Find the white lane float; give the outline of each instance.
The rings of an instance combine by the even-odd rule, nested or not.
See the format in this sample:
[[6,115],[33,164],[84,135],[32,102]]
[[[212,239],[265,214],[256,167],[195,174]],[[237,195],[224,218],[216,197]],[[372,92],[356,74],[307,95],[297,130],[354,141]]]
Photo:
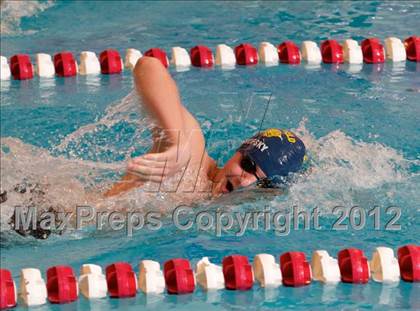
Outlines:
[[267,66],[273,66],[278,65],[279,61],[279,57],[277,49],[274,45],[269,42],[261,42],[258,49],[259,58],[261,62]]
[[105,277],[100,266],[93,264],[83,264],[80,271],[79,284],[79,289],[83,296],[89,299],[103,298],[107,296],[107,291],[108,291],[106,278]]
[[1,63],[0,74],[0,79],[3,80],[9,80],[11,77],[11,73],[7,58],[3,56],[0,56]]
[[42,277],[39,269],[31,268],[26,268],[21,270],[20,279],[20,296],[25,306],[33,306],[42,305],[47,302],[47,290],[45,281]]
[[179,69],[186,69],[191,66],[191,59],[189,54],[187,50],[181,47],[173,47],[171,51],[172,57],[170,63]]
[[261,287],[268,288],[277,287],[282,285],[282,276],[279,264],[276,263],[273,255],[267,254],[259,254],[254,257],[253,267],[254,275],[255,279],[259,282]]
[[128,48],[126,51],[124,64],[126,68],[133,70],[139,58],[140,58],[143,56],[141,52],[139,50],[131,48]]
[[142,260],[139,265],[138,288],[143,292],[147,294],[160,294],[164,292],[165,288],[165,280],[159,263],[155,261],[149,260]]
[[216,57],[215,61],[216,65],[220,66],[225,69],[231,69],[235,67],[236,61],[235,53],[234,53],[233,49],[225,44],[218,44],[216,48]]
[[389,283],[398,282],[400,279],[400,269],[397,258],[394,256],[394,252],[391,248],[385,247],[377,247],[373,254],[372,259],[369,263],[371,275],[372,279],[377,282]]
[[99,60],[95,53],[90,51],[82,51],[80,55],[80,61],[79,72],[81,75],[100,74],[101,72],[101,68]]
[[196,282],[205,290],[214,290],[223,289],[225,286],[224,277],[222,267],[214,264],[209,261],[208,257],[204,257],[196,264]]
[[362,64],[363,62],[363,55],[361,47],[356,40],[348,39],[346,39],[343,43],[343,51],[344,61],[350,64]]
[[36,65],[35,70],[36,74],[40,77],[44,77],[46,78],[55,76],[55,69],[53,61],[52,62],[52,58],[49,54],[41,53],[37,53],[35,59],[36,57]]
[[327,251],[323,250],[317,250],[313,252],[311,264],[312,274],[312,278],[317,281],[324,283],[337,283],[341,281],[340,271],[337,259],[330,256]]
[[389,37],[385,39],[385,44],[386,58],[394,62],[401,62],[406,60],[407,59],[406,50],[404,45],[401,40],[395,37]]
[[305,62],[311,65],[317,65],[321,64],[322,60],[322,57],[321,52],[318,46],[315,42],[311,41],[303,41],[301,45],[301,50],[300,48],[302,58]]

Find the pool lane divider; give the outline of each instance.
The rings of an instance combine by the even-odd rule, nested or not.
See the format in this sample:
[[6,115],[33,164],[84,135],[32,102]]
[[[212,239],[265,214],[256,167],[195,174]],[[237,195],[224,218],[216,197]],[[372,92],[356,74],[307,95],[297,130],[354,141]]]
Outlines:
[[108,293],[111,298],[124,298],[135,297],[137,292],[137,279],[135,274],[130,264],[125,262],[117,262],[106,267],[106,279],[108,287]]
[[79,290],[82,295],[88,299],[94,299],[103,298],[107,296],[108,290],[108,286],[106,276],[103,274],[102,269],[99,265],[91,264],[83,264],[81,268],[78,286],[79,286]]
[[235,47],[234,50],[235,55],[236,59],[236,63],[239,65],[250,66],[258,64],[258,53],[256,48],[252,45],[248,43],[244,43]]
[[254,281],[252,267],[249,262],[247,256],[237,255],[232,255],[224,257],[222,262],[224,281],[225,279],[225,288],[229,290],[248,290],[252,288]]
[[302,252],[288,252],[280,255],[280,267],[283,280],[283,285],[287,286],[296,287],[305,286],[310,284],[312,279],[311,272],[310,264],[307,262],[305,254]]
[[159,263],[155,261],[151,260],[142,260],[139,265],[139,269],[138,284],[139,290],[146,294],[162,294],[165,290],[165,279]]
[[166,53],[164,50],[157,48],[152,48],[150,49],[144,53],[144,56],[147,56],[156,58],[160,60],[163,65],[167,68],[169,67],[169,61]]
[[343,52],[344,62],[351,64],[362,64],[363,62],[363,54],[362,49],[358,42],[356,40],[348,39],[344,41],[343,46]]
[[[214,57],[212,52],[211,49],[206,46],[200,45],[199,45],[192,48],[191,47],[190,54],[190,62],[193,66],[200,67],[205,67],[203,68],[212,67],[214,64]],[[182,57],[186,59],[189,58],[187,53],[183,53]],[[178,65],[188,65],[187,60],[184,61],[180,63],[182,64],[177,64]],[[175,60],[173,63],[175,63],[176,64]]]
[[70,303],[77,300],[79,292],[78,289],[78,283],[72,267],[63,265],[55,266],[48,268],[47,273],[47,285],[46,283],[48,299],[51,303],[56,304]]
[[327,64],[339,64],[344,63],[343,50],[342,46],[335,40],[326,40],[322,42],[321,47],[321,53],[323,62]]
[[[377,247],[374,251],[370,263],[361,249],[349,248],[339,251],[337,260],[330,256],[326,250],[313,251],[311,264],[308,262],[304,253],[295,251],[283,253],[280,257],[280,264],[276,263],[274,256],[269,254],[259,254],[255,256],[252,265],[246,256],[232,255],[224,257],[220,266],[210,262],[207,256],[197,262],[194,272],[188,259],[180,258],[171,259],[165,262],[162,271],[159,263],[151,260],[140,261],[138,278],[129,263],[119,262],[108,265],[103,274],[101,266],[93,264],[82,264],[78,281],[71,266],[55,266],[48,268],[46,275],[48,281],[43,280],[40,270],[33,268],[21,269],[19,295],[21,303],[26,306],[44,305],[47,301],[54,304],[64,304],[78,300],[79,292],[87,299],[135,297],[138,291],[148,294],[161,294],[166,290],[168,294],[180,295],[193,293],[198,285],[205,291],[211,291],[223,289],[244,291],[250,290],[256,282],[263,288],[276,288],[282,285],[293,287],[308,286],[313,280],[328,284],[336,284],[340,282],[356,284],[366,284],[371,277],[375,282],[386,283],[394,283],[402,280],[406,282],[420,282],[420,245],[407,245],[399,248],[397,252],[398,260],[394,255],[394,251],[387,247]],[[0,309],[12,308],[17,305],[18,292],[10,271],[5,269],[0,269]]]
[[[376,38],[368,38],[363,40],[360,45],[356,40],[348,39],[341,44],[336,40],[329,39],[321,42],[320,48],[314,41],[303,41],[300,48],[292,41],[284,41],[276,47],[268,42],[261,42],[258,49],[248,43],[241,43],[233,49],[225,44],[217,45],[215,57],[209,47],[202,45],[195,46],[188,51],[181,47],[173,47],[171,51],[172,57],[170,61],[165,51],[158,48],[151,48],[143,54],[160,60],[165,67],[172,65],[180,70],[187,70],[191,66],[206,68],[210,68],[216,65],[226,69],[231,69],[237,65],[244,66],[252,66],[261,63],[267,66],[274,66],[280,63],[297,65],[303,62],[310,65],[329,64],[360,64],[364,63],[371,64],[383,63],[387,60],[394,62],[408,61],[420,62],[420,36],[411,36],[402,41],[395,37],[389,37],[385,39],[385,46]],[[12,77],[16,80],[32,79],[35,74],[41,77],[52,77],[56,75],[60,77],[71,77],[76,75],[105,74],[120,74],[125,67],[131,71],[142,54],[139,50],[130,48],[126,50],[124,62],[117,50],[109,49],[102,51],[98,58],[94,52],[84,50],[80,54],[80,66],[71,52],[65,51],[55,54],[52,60],[50,55],[43,53],[36,54],[35,59],[36,67],[32,63],[28,54],[16,54],[10,58],[10,65],[5,57],[1,55],[1,80],[8,80]]]
[[195,276],[190,264],[189,260],[182,258],[175,258],[177,259],[172,259],[165,262],[163,271],[166,287],[168,294],[188,294],[194,292],[195,288]]
[[298,65],[301,61],[301,55],[298,47],[294,42],[290,41],[285,41],[278,46],[278,55],[281,63],[292,64]]

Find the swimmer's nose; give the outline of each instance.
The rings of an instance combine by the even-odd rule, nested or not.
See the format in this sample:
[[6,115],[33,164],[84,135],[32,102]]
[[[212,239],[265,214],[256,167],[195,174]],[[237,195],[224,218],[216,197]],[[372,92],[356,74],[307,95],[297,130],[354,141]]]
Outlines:
[[229,178],[227,180],[223,190],[226,190],[223,192],[227,193],[237,189],[247,187],[254,183],[256,181],[256,177],[254,175],[247,173],[246,173],[241,176],[237,176]]
[[244,171],[241,176],[239,176],[232,178],[232,184],[234,189],[243,188],[247,187],[251,185],[258,180],[256,178],[253,174],[248,173]]

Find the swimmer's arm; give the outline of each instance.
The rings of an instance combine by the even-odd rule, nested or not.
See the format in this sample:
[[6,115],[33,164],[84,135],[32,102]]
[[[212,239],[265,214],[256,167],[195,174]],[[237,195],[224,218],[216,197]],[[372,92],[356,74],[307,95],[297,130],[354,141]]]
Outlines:
[[113,196],[140,186],[143,182],[148,181],[161,182],[164,177],[172,175],[181,169],[190,159],[191,149],[189,145],[189,139],[186,134],[185,131],[189,124],[198,124],[194,118],[181,103],[180,96],[175,82],[160,61],[154,58],[148,57],[141,57],[137,63],[133,72],[136,90],[141,97],[144,106],[159,126],[160,129],[164,131],[165,139],[155,140],[152,151],[143,156],[130,160],[128,164],[128,171],[124,177],[105,193],[105,196]]
[[167,70],[158,59],[150,57],[142,57],[137,63],[133,72],[135,84],[138,93],[143,100],[143,105],[149,113],[173,143],[177,142],[181,134],[184,134],[185,126],[185,118],[179,93],[175,82]]
[[139,181],[138,177],[132,174],[128,173],[126,173],[121,179],[121,180],[114,184],[113,184],[111,188],[104,193],[105,198],[106,197],[110,197],[115,196],[132,189],[136,187],[140,187],[143,183]]

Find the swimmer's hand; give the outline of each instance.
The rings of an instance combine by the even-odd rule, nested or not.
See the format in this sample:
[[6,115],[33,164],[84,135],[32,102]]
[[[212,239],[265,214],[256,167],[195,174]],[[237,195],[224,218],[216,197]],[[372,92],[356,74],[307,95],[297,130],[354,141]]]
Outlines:
[[186,143],[181,146],[175,144],[170,146],[164,151],[156,153],[148,153],[142,156],[131,159],[128,163],[126,173],[121,180],[114,184],[109,190],[104,193],[104,197],[111,197],[141,186],[145,182],[155,182],[160,183],[166,178],[172,176],[187,166],[191,157],[191,149],[190,144]]
[[128,164],[127,169],[129,173],[135,176],[140,180],[144,182],[161,182],[166,178],[172,176],[186,167],[191,157],[191,149],[189,145],[183,144],[182,146],[174,145],[169,146],[165,151],[157,153],[149,153],[142,156],[131,159]]

